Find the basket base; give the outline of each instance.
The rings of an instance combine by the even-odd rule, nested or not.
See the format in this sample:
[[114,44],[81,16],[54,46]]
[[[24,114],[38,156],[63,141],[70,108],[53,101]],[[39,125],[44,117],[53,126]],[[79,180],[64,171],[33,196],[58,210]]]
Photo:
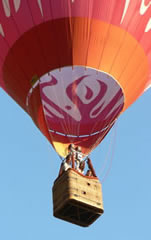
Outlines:
[[75,200],[69,200],[62,208],[55,212],[54,211],[54,216],[58,218],[69,222],[72,223],[76,224],[83,227],[86,227],[93,223],[97,218],[101,216],[101,213],[95,213],[93,209],[87,205],[85,205],[82,203]]

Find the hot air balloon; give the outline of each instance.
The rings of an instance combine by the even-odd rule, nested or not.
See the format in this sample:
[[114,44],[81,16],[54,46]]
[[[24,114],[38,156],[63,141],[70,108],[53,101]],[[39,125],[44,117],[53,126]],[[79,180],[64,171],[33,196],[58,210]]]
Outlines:
[[[7,93],[11,97],[29,114],[36,125],[52,145],[56,151],[61,157],[65,158],[68,153],[68,148],[71,143],[81,147],[84,156],[88,156],[95,147],[99,145],[116,121],[120,114],[126,110],[151,84],[151,4],[150,0],[58,0],[0,0],[0,85]],[[71,169],[65,173],[67,179],[71,174],[70,179],[76,174],[76,178],[81,178],[80,183],[89,184],[88,178],[78,175],[77,171],[72,172]],[[75,214],[71,221],[78,224],[80,220],[76,219]],[[99,184],[98,179],[95,177],[93,185]],[[87,190],[83,190],[85,199]],[[86,214],[83,221],[82,225],[86,220]],[[89,216],[94,220],[96,216]],[[96,207],[92,206],[93,212]],[[102,211],[98,213],[103,214],[103,206]],[[63,216],[63,212],[59,215]]]

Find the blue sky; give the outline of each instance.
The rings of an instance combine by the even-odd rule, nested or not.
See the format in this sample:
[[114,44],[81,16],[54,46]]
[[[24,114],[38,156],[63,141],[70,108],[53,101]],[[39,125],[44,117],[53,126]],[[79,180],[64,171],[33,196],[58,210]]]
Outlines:
[[[96,150],[91,156],[96,170],[102,181],[103,174],[100,176],[107,155],[108,157],[107,166],[110,166],[112,155],[109,151],[110,140],[115,130],[117,133],[112,142],[116,140],[111,169],[103,184],[104,215],[97,220],[94,224],[87,228],[82,228],[57,219],[52,216],[52,200],[51,189],[54,181],[57,175],[60,164],[60,160],[57,155],[48,142],[34,125],[29,116],[0,88],[0,107],[1,111],[0,120],[0,239],[7,240],[19,240],[64,239],[91,239],[134,240],[151,239],[150,214],[151,216],[151,134],[151,90],[149,90],[121,116],[116,127]],[[107,171],[106,167],[103,173],[105,175]]]

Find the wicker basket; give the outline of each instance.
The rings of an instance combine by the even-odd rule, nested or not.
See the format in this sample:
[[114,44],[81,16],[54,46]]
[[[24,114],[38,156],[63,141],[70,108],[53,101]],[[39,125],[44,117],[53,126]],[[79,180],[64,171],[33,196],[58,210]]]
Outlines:
[[103,207],[102,193],[101,184],[97,178],[93,177],[87,177],[83,175],[72,169],[65,172],[54,182],[53,191],[53,213],[55,217],[59,218],[78,225],[83,226],[88,226],[91,224],[104,212]]

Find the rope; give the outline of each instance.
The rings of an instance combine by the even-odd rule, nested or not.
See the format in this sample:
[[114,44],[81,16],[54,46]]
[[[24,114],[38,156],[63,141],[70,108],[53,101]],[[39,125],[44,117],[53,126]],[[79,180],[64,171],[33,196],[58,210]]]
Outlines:
[[[107,171],[101,181],[101,183],[104,183],[109,174],[111,170],[113,159],[115,151],[116,138],[117,134],[117,127],[118,125],[117,124],[115,125],[113,130],[114,130],[111,137],[109,146],[105,159],[103,166],[100,172],[99,176],[103,174],[103,170],[104,171],[106,167],[108,162],[109,162],[109,165]],[[110,161],[109,159],[110,157]]]

